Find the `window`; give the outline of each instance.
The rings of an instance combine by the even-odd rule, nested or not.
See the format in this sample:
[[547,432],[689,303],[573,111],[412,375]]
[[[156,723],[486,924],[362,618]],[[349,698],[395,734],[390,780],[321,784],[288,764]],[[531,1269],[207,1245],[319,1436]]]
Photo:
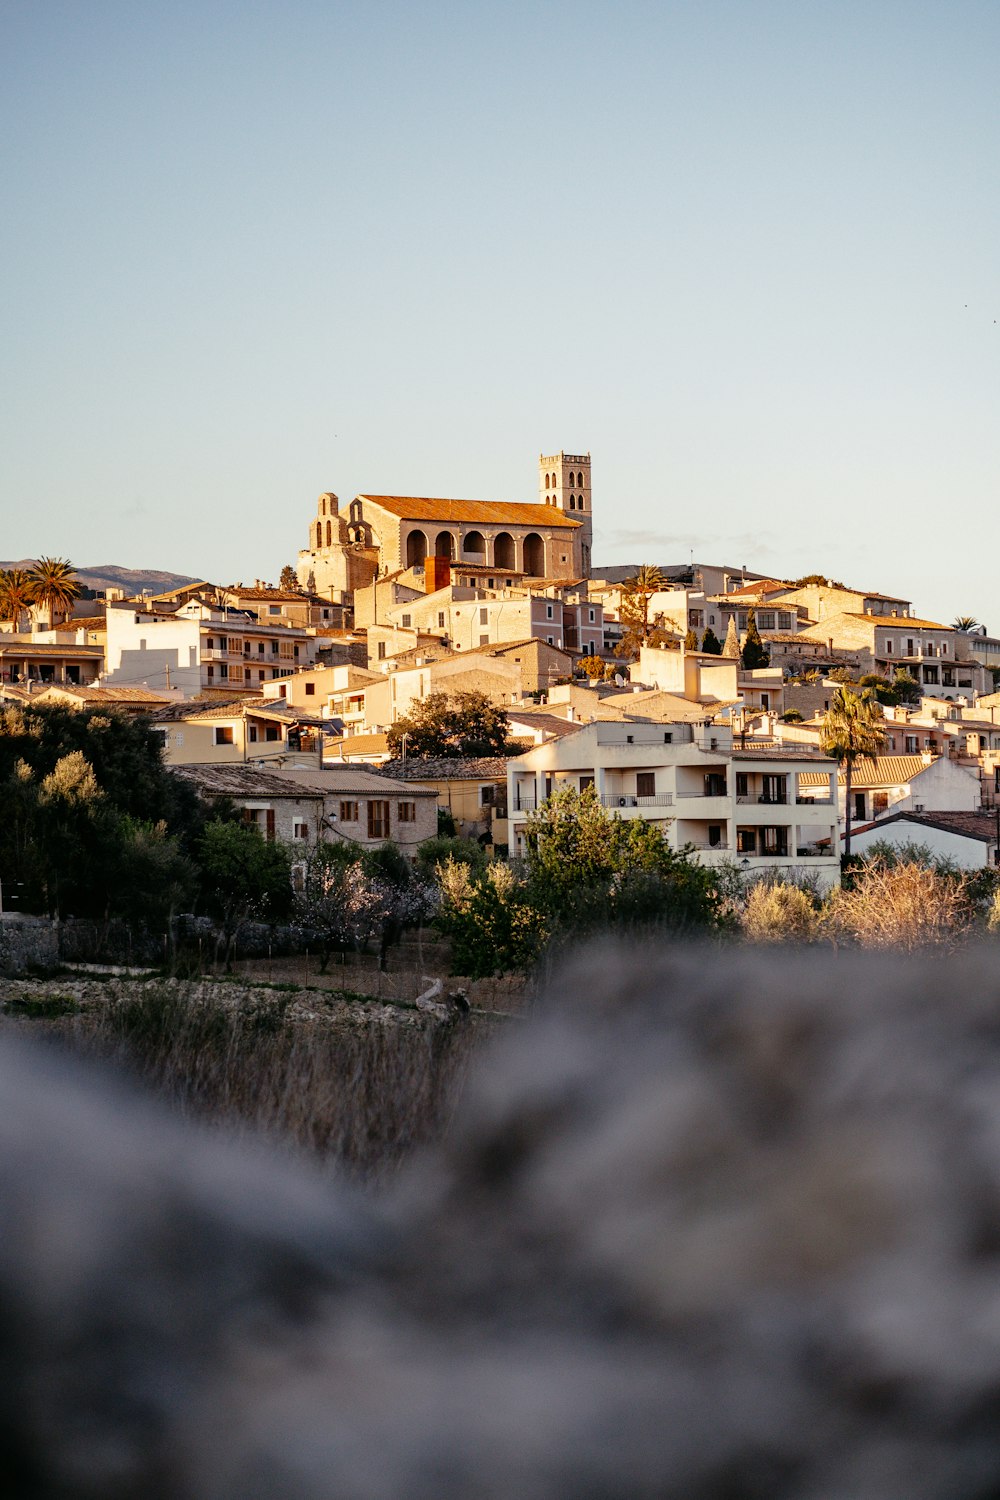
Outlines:
[[775,626],[775,616],[773,611],[762,611],[758,616],[757,623],[759,629],[770,630],[774,630]]
[[359,817],[359,805],[357,801],[351,800],[341,800],[339,806],[339,820],[342,822],[357,822]]
[[655,796],[655,772],[638,772],[636,778],[636,794],[640,797],[651,797]]
[[737,833],[737,853],[744,854],[756,854],[756,830],[752,828],[738,828]]
[[553,611],[553,604],[547,604],[546,609],[546,620],[552,620],[554,616]]
[[579,777],[579,791],[582,793],[589,787],[595,786],[595,778],[593,774],[584,774]]
[[749,794],[749,778],[747,773],[736,772],[736,794],[738,799],[746,799]]
[[398,818],[400,823],[415,823],[416,819],[416,803],[413,801],[400,801],[398,805]]
[[385,840],[389,835],[389,803],[386,799],[368,800],[367,807],[368,837],[372,839]]
[[591,607],[589,610],[589,623],[594,624],[596,617],[595,610]]
[[[206,648],[209,650],[214,650],[215,644],[214,637],[208,636],[206,639]],[[138,623],[138,620],[135,622]]]
[[784,826],[763,826],[760,831],[762,852],[766,855],[783,857],[787,856],[788,850],[787,835],[789,830]]
[[404,613],[401,617],[401,624],[403,628],[407,628],[411,627],[412,619],[412,615],[409,613]]
[[[221,680],[228,680],[229,674],[229,669],[227,664],[224,663],[219,666],[219,675]],[[212,671],[210,667],[208,671]]]
[[214,743],[217,745],[232,745],[234,742],[234,732],[232,727],[222,726],[216,726],[214,733]]
[[782,631],[787,631],[791,630],[792,624],[792,618],[790,613],[779,611],[777,617],[778,629]]
[[281,611],[280,605],[274,604],[270,604],[268,607],[268,614],[274,616],[279,615]]
[[438,628],[443,630],[445,626],[445,614],[443,611],[439,611],[437,616]]
[[250,724],[248,727],[247,737],[249,743],[257,743],[258,739],[258,730],[256,725]]
[[664,732],[663,740],[664,744],[672,744],[672,732],[668,732]]
[[762,777],[762,793],[761,802],[766,803],[776,803],[783,804],[787,802],[787,779],[785,775],[767,774]]
[[311,682],[307,682],[304,686],[304,691],[306,696],[315,696],[315,683]]
[[384,660],[386,656],[386,643],[380,640],[377,644],[377,660]]
[[488,634],[480,634],[479,639],[479,646],[484,647],[489,645],[489,635]]
[[267,726],[265,730],[265,740],[269,742],[275,742],[280,740],[281,736],[281,729],[277,726]]
[[308,823],[296,819],[293,826],[293,839],[300,840],[308,841],[309,835]]
[[885,642],[885,654],[890,657],[893,653],[893,640],[887,638]]
[[278,655],[279,650],[279,646],[277,640],[272,640],[270,644],[271,646],[271,655]]
[[480,625],[487,625],[489,620],[489,615],[488,608],[484,607],[480,609]]
[[918,737],[914,735],[906,735],[904,745],[905,753],[913,754],[918,752]]
[[720,847],[722,843],[722,830],[720,825],[709,825],[708,832],[708,839],[709,847],[714,848]]
[[480,787],[480,805],[485,806],[494,805],[496,798],[496,788],[494,784],[484,785]]

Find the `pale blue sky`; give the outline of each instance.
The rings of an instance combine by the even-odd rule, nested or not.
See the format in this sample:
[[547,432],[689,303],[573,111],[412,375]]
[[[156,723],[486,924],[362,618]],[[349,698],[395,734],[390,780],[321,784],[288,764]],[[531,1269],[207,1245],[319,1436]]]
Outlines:
[[301,546],[321,489],[533,500],[539,449],[593,452],[596,562],[720,560],[785,573],[816,570],[911,597],[931,617],[974,613],[999,634],[1000,472],[1000,4],[838,3],[396,4],[3,0],[0,10],[0,126],[6,147],[0,211],[4,296],[0,333],[0,558],[58,552],[78,562],[160,566],[221,579],[273,577]]

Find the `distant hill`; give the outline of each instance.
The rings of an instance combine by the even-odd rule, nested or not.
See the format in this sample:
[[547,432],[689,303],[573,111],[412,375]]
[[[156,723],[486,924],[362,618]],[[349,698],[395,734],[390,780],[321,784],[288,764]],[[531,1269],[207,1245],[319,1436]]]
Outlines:
[[[127,568],[116,565],[102,564],[76,567],[75,571],[79,580],[85,587],[97,591],[102,591],[108,588],[122,588],[128,595],[139,594],[148,589],[151,593],[160,593],[176,587],[202,580],[186,575],[180,575],[162,570]],[[34,564],[35,559],[22,559],[14,562],[0,562],[0,569],[19,568],[30,569]]]

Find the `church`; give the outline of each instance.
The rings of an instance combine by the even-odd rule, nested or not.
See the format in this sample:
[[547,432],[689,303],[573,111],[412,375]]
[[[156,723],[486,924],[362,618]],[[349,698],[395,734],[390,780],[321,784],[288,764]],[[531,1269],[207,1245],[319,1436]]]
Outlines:
[[389,495],[357,494],[344,515],[334,492],[320,494],[315,518],[310,526],[309,546],[298,555],[297,572],[300,583],[337,602],[350,602],[354,590],[369,585],[374,578],[408,567],[422,568],[428,557],[447,558],[451,563],[531,579],[567,580],[589,578],[592,546],[591,455],[561,453],[539,457],[539,497],[537,503],[514,503]]

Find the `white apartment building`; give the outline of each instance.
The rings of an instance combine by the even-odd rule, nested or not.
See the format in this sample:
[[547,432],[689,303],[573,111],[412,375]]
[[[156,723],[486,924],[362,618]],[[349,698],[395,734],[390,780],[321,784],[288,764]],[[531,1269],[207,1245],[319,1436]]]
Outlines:
[[[749,875],[775,870],[814,875],[821,890],[840,884],[836,763],[811,753],[763,748],[734,749],[730,728],[708,722],[659,724],[597,721],[512,759],[508,766],[508,805],[511,853],[523,853],[525,818],[558,789],[569,784],[578,790],[593,786],[603,805],[625,819],[641,817],[661,827],[673,849],[692,844],[700,861],[711,866],[733,861]],[[799,778],[817,776],[826,786],[810,786],[810,796],[804,797]]]
[[308,628],[262,623],[245,613],[225,609],[194,598],[173,611],[136,608],[134,603],[110,605],[107,611],[106,683],[110,685],[145,685],[151,688],[179,688],[187,698],[203,692],[250,694],[258,691],[264,682],[289,675],[315,661],[316,638]]

